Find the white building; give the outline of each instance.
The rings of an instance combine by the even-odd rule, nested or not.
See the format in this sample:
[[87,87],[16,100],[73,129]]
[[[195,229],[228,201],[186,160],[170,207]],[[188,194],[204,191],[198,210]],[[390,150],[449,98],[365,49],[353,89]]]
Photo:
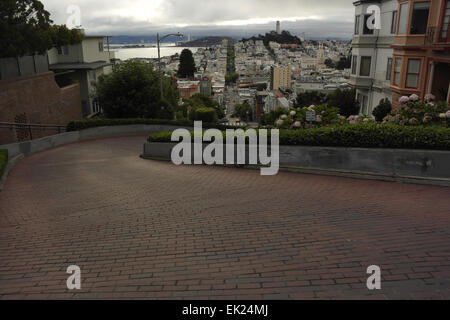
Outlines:
[[93,82],[97,81],[98,77],[103,74],[107,74],[112,72],[112,61],[114,58],[114,52],[104,50],[104,42],[107,36],[85,36],[81,43],[52,49],[48,51],[49,69],[55,72],[55,78],[57,82],[68,84],[78,82],[80,86],[83,115],[87,116],[93,113],[100,111],[98,104],[92,97],[93,89]]
[[[394,40],[395,26],[398,15],[397,11],[398,5],[398,0],[384,0],[380,1],[372,0],[367,1],[360,1],[354,2],[355,8],[355,19],[354,34],[352,42],[353,49],[352,56],[352,63],[350,79],[350,84],[356,89],[357,95],[357,99],[360,103],[360,114],[371,115],[374,108],[378,106],[381,100],[386,99],[392,100],[392,95],[390,89],[390,82],[393,52],[391,46]],[[368,9],[370,5],[376,5],[380,7],[381,11],[381,29],[368,28],[367,21],[372,14]]]

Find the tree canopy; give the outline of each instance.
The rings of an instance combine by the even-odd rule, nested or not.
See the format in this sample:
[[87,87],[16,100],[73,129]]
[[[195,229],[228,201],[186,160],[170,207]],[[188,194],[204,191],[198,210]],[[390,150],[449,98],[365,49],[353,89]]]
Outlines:
[[191,51],[188,49],[184,49],[181,53],[178,73],[178,77],[183,78],[188,78],[193,77],[196,70],[195,62]]
[[44,5],[38,0],[0,0],[0,58],[11,57],[16,57],[25,55],[38,53],[42,54],[47,50],[55,46],[79,43],[83,38],[82,34],[75,30],[69,30],[65,25],[52,25],[53,21],[50,18],[50,13],[44,9]]
[[173,112],[178,100],[178,93],[169,78],[164,78],[163,88],[164,98],[161,102],[159,82],[160,78],[159,72],[155,71],[151,65],[140,61],[127,61],[116,66],[110,74],[100,76],[95,86],[95,96],[104,112],[107,117],[112,118],[148,118],[173,119]]
[[248,103],[246,100],[245,102],[241,104],[237,104],[235,107],[235,115],[241,119],[241,120],[250,121],[248,120],[252,119],[252,108]]
[[[193,95],[188,99],[184,99],[184,104],[185,110],[184,108],[183,113],[187,113],[187,110],[195,110],[199,108],[203,108],[214,109],[217,115],[218,120],[222,118],[226,115],[225,114],[223,110],[220,106],[218,102],[206,95],[199,93],[197,93]],[[191,114],[191,119],[192,117],[192,112]]]

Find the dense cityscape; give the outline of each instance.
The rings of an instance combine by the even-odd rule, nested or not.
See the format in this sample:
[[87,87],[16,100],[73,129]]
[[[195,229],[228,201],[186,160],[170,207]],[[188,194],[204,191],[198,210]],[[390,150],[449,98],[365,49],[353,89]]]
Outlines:
[[[315,0],[243,1],[177,0],[125,1],[1,0],[0,13],[0,300],[151,300],[161,319],[246,318],[289,319],[303,311],[301,304],[276,304],[273,300],[450,300],[450,0]],[[314,315],[342,307],[347,317],[349,306],[336,304],[333,308],[313,308]],[[168,304],[158,304],[156,300],[173,300]]]

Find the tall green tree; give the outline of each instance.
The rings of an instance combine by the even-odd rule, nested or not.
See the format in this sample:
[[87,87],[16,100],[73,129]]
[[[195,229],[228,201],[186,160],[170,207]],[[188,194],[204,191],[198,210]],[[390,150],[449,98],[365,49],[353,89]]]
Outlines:
[[196,68],[195,63],[192,52],[188,49],[184,49],[181,53],[178,73],[178,77],[182,78],[186,78],[193,77],[195,72],[196,72]]
[[44,5],[38,0],[0,0],[0,58],[11,57],[15,57],[38,53],[43,53],[47,50],[55,46],[78,43],[82,41],[82,36],[77,30],[69,30],[66,26],[52,25],[53,21],[50,18],[50,13],[44,9]]
[[160,73],[154,70],[152,65],[138,61],[127,61],[116,66],[111,74],[100,76],[95,86],[95,96],[104,112],[107,117],[112,118],[149,118],[172,119],[174,109],[178,96],[176,89],[169,79],[165,78],[163,84],[164,100],[160,99]]

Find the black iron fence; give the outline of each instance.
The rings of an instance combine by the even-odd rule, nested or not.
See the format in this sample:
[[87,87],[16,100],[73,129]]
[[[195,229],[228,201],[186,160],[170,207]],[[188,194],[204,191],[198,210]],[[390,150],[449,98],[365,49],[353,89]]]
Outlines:
[[41,134],[36,134],[36,132],[49,131],[53,133],[61,133],[66,131],[66,126],[62,125],[44,124],[21,123],[13,122],[15,123],[9,122],[0,122],[0,128],[13,130],[16,134],[18,141],[22,141],[31,140],[45,136]]

